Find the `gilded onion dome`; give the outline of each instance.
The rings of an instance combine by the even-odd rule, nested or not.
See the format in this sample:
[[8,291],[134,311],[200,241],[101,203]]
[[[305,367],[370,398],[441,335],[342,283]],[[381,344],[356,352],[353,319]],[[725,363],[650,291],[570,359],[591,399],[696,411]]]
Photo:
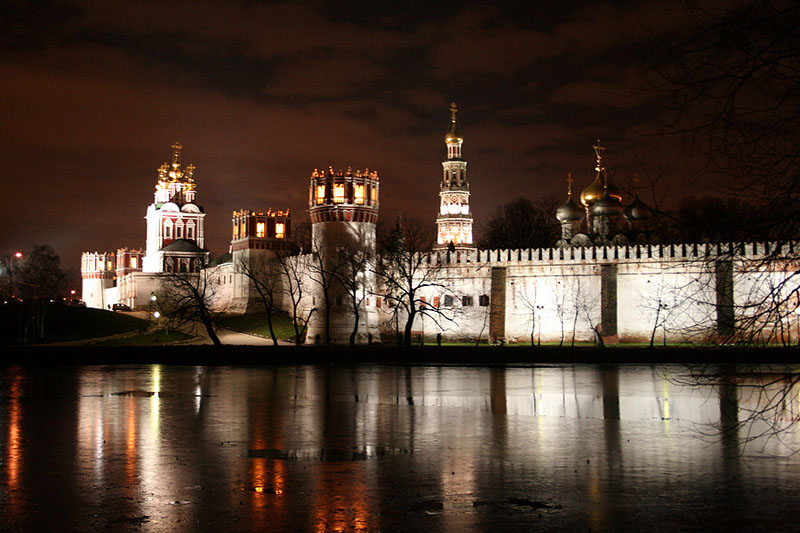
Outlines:
[[572,200],[572,189],[571,187],[573,179],[570,173],[567,180],[568,182],[568,198],[565,203],[560,206],[556,209],[556,218],[561,222],[568,222],[579,221],[583,219],[585,212]]
[[603,164],[603,155],[605,148],[600,145],[599,139],[594,147],[597,159],[595,169],[597,173],[595,180],[582,191],[580,197],[581,204],[588,208],[592,206],[597,202],[608,192],[611,201],[616,201],[620,207],[622,203],[622,196],[618,189],[608,182],[607,177],[606,170]]
[[457,115],[458,110],[455,102],[453,102],[450,107],[451,114],[450,125],[449,129],[445,136],[445,144],[452,144],[457,143],[459,144],[463,143],[463,139],[460,134],[458,126]]

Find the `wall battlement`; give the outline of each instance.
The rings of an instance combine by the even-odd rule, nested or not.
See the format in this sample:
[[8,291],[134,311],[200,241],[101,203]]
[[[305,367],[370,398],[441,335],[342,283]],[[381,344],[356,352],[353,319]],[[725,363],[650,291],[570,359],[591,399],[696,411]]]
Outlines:
[[800,252],[800,243],[793,241],[785,243],[771,242],[757,242],[743,243],[739,242],[680,244],[664,244],[555,248],[488,250],[460,250],[453,252],[443,251],[431,253],[427,263],[447,265],[465,264],[486,265],[532,263],[559,263],[576,261],[609,262],[634,262],[652,259],[690,261],[700,261],[717,258],[757,260],[776,255],[790,257]]

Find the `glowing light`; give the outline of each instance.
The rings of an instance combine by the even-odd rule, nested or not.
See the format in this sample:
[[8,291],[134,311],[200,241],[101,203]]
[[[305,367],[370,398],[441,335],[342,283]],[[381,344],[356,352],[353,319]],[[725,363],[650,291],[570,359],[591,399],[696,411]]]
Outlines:
[[316,191],[317,189],[317,196],[316,200],[317,204],[321,204],[324,202],[325,196],[325,185],[318,185]]
[[262,238],[266,236],[266,226],[265,222],[257,222],[256,227],[256,236],[260,238]]
[[344,203],[344,188],[345,190],[344,184],[335,184],[333,189],[334,199],[334,203]]
[[275,227],[275,237],[279,239],[285,238],[284,237],[285,233],[285,227],[284,223],[280,222],[276,222]]
[[156,319],[160,318],[160,316],[161,316],[159,311],[155,311],[153,314],[153,317]]
[[24,255],[20,252],[17,252],[14,254],[17,259],[19,259]]
[[364,204],[365,200],[365,186],[356,184],[354,190],[355,204]]
[[131,268],[137,268],[138,261],[136,257],[131,257]]

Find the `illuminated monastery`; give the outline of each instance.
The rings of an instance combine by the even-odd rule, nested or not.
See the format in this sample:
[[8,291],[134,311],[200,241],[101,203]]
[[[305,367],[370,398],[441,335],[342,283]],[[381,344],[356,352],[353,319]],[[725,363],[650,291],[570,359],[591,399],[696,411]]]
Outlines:
[[[436,249],[425,257],[420,273],[436,281],[419,292],[415,306],[425,310],[414,320],[413,333],[426,339],[508,342],[642,342],[657,337],[665,342],[715,340],[741,334],[740,326],[770,302],[776,291],[799,290],[790,274],[796,253],[793,243],[692,243],[663,245],[647,243],[649,208],[636,196],[627,204],[606,173],[605,147],[595,142],[595,178],[574,201],[570,176],[566,200],[555,213],[561,225],[561,239],[550,249],[478,250],[473,243],[470,197],[457,108],[453,103],[445,141],[446,154],[440,186]],[[335,255],[358,249],[364,256],[353,281],[359,290],[357,343],[376,341],[403,320],[385,300],[385,289],[369,262],[375,261],[375,226],[379,213],[380,180],[375,170],[314,170],[309,181],[309,213],[312,223],[312,247],[316,253],[290,256],[292,223],[288,210],[237,210],[233,214],[230,251],[211,264],[204,242],[205,211],[197,202],[194,165],[181,166],[181,144],[172,145],[172,163],[158,167],[154,200],[146,212],[147,229],[145,250],[121,248],[115,252],[84,252],[82,257],[83,297],[88,306],[107,309],[120,302],[136,309],[148,309],[169,274],[206,276],[214,279],[213,305],[219,311],[244,312],[259,308],[252,281],[243,273],[242,265],[259,260],[274,261],[278,254],[289,261],[303,284],[303,295],[297,303],[301,316],[309,316],[307,343],[323,342],[327,331],[331,343],[347,343],[357,317],[343,285],[324,279]],[[763,323],[749,322],[748,335],[768,336],[789,327],[780,320]],[[277,305],[289,313],[292,302],[285,289],[279,292]],[[758,260],[775,255],[787,258],[764,269]],[[435,321],[428,312],[440,313]]]

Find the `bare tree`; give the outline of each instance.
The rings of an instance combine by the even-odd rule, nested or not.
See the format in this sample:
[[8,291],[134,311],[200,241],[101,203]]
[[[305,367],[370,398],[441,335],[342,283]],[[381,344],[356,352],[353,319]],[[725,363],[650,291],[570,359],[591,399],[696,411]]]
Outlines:
[[705,168],[720,187],[765,211],[749,229],[752,236],[787,241],[800,235],[800,216],[795,206],[800,198],[800,90],[800,5],[789,0],[753,0],[735,3],[720,3],[710,7],[688,0],[683,2],[686,20],[682,28],[659,36],[649,52],[647,79],[658,81],[651,87],[660,93],[661,117],[665,133],[682,137],[687,159],[706,162]]
[[[278,346],[278,340],[274,330],[273,321],[274,315],[279,308],[281,294],[283,290],[282,271],[276,257],[277,253],[258,253],[254,255],[251,250],[251,254],[238,260],[236,267],[251,283],[265,312],[268,329],[274,345]],[[247,296],[249,299],[249,290]]]
[[12,277],[12,291],[19,300],[15,302],[19,309],[18,318],[18,340],[23,343],[30,342],[37,339],[43,339],[45,335],[45,319],[48,307],[51,303],[61,299],[65,288],[64,283],[65,276],[60,267],[60,258],[49,245],[37,245],[27,254],[15,260],[8,272]]
[[320,291],[324,324],[324,336],[322,340],[325,346],[331,346],[331,318],[333,307],[336,303],[334,293],[336,289],[335,285],[338,281],[341,271],[346,267],[341,253],[341,245],[337,246],[318,236],[312,236],[310,260],[308,264],[311,279],[318,285]]
[[217,269],[203,268],[196,272],[166,272],[161,275],[161,283],[158,295],[158,303],[160,311],[169,321],[177,327],[198,322],[202,323],[210,339],[215,346],[220,346],[221,342],[215,330],[214,314],[212,310],[215,292],[219,284],[219,274]]
[[382,253],[375,263],[375,272],[383,282],[385,290],[384,299],[393,310],[396,321],[404,320],[403,331],[403,345],[407,348],[411,347],[414,321],[418,316],[431,318],[440,329],[444,329],[443,324],[452,320],[447,309],[426,300],[426,295],[432,292],[443,294],[449,290],[442,281],[442,263],[436,259],[432,251],[435,240],[432,232],[425,232],[422,225],[414,219],[399,220],[389,237],[383,240]]
[[554,195],[547,195],[535,202],[522,197],[496,208],[486,224],[484,233],[477,245],[483,249],[512,249],[545,248],[552,246],[560,236],[560,230],[555,214],[557,206],[561,203],[561,199]]
[[374,260],[374,254],[363,231],[350,235],[346,242],[343,242],[336,252],[337,256],[336,266],[333,270],[334,276],[346,293],[354,318],[352,331],[349,340],[351,346],[355,345],[357,335],[360,323],[362,305],[369,294],[367,290],[367,276],[374,275],[371,271]]
[[312,259],[310,255],[288,256],[277,254],[275,258],[277,268],[281,276],[284,302],[288,302],[288,309],[295,333],[294,341],[297,346],[301,345],[306,332],[309,320],[317,308],[313,307],[306,313],[302,304],[308,281],[306,274],[308,262]]

